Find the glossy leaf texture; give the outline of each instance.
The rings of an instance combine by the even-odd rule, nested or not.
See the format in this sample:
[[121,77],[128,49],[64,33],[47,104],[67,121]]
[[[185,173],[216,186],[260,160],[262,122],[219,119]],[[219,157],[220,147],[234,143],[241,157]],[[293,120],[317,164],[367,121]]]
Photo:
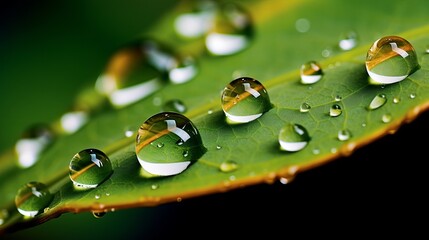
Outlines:
[[[427,109],[429,96],[429,56],[426,51],[429,40],[429,26],[425,20],[427,14],[424,8],[415,8],[422,2],[389,4],[384,1],[377,2],[307,1],[236,1],[251,13],[254,35],[247,49],[230,56],[214,56],[207,53],[201,39],[188,40],[178,37],[173,27],[174,19],[189,8],[189,2],[184,2],[168,13],[149,31],[142,33],[142,37],[150,37],[166,43],[179,52],[193,55],[197,61],[198,73],[192,80],[179,84],[168,83],[138,102],[125,107],[104,109],[74,134],[61,136],[45,151],[35,165],[25,169],[15,166],[16,156],[11,152],[6,152],[1,159],[1,171],[0,206],[9,212],[9,216],[0,227],[2,233],[14,229],[39,224],[67,212],[82,212],[87,211],[102,212],[144,206],[156,206],[162,204],[257,184],[291,180],[299,173],[351,154],[358,148],[371,143],[388,134],[394,133],[401,125],[412,121]],[[135,133],[147,118],[162,111],[162,103],[179,98],[186,106],[185,115],[194,123],[207,150],[197,161],[180,174],[164,177],[144,177],[135,152]],[[365,62],[367,51],[378,38],[391,35],[400,36],[408,40],[415,48],[420,68],[402,81],[387,85],[376,85],[370,84]],[[221,106],[221,92],[232,80],[244,76],[256,79],[264,85],[273,107],[256,120],[242,124],[228,124]],[[72,157],[78,152],[88,148],[98,148],[106,153],[112,163],[113,173],[109,178],[94,189],[76,191],[68,175],[68,166]],[[54,199],[42,214],[30,219],[24,218],[15,210],[14,200],[18,187],[30,181],[40,181],[51,187]],[[280,151],[279,134],[283,126],[290,123],[300,125],[306,129],[310,137],[308,144],[299,152]],[[300,66],[310,61],[318,61],[323,71],[322,79],[313,84],[301,84]],[[350,31],[357,35],[357,45],[345,51],[339,47],[339,41]],[[378,108],[369,110],[372,99],[382,94],[387,101]],[[396,25],[389,19],[408,19]],[[133,135],[125,137],[125,130],[133,130]],[[338,112],[334,117],[330,112],[332,107]],[[303,105],[307,106],[307,111],[300,110]],[[385,11],[370,12],[381,8]]]

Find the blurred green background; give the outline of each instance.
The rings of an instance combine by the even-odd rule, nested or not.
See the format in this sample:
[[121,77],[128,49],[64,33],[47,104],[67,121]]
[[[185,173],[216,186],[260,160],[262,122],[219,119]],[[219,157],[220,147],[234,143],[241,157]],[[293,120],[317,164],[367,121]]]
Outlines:
[[[429,133],[428,114],[424,113],[411,124],[405,125],[396,133],[358,150],[350,157],[341,159],[301,174],[291,183],[252,186],[224,193],[215,194],[149,208],[140,208],[116,211],[98,219],[89,213],[67,214],[38,226],[3,236],[2,239],[92,239],[96,238],[123,239],[151,239],[190,238],[201,239],[219,237],[253,237],[259,234],[267,237],[278,236],[283,239],[298,231],[296,227],[305,226],[310,230],[323,225],[326,232],[321,235],[330,236],[338,235],[337,229],[347,230],[351,234],[365,233],[371,229],[377,231],[390,231],[396,226],[401,229],[422,214],[428,200],[424,193],[427,188],[423,163],[426,159],[424,136]],[[115,1],[87,0],[61,1],[47,0],[35,1],[7,1],[0,2],[0,109],[2,113],[0,119],[0,152],[10,149],[27,126],[37,122],[51,122],[58,119],[71,105],[75,94],[87,84],[95,80],[112,52],[116,47],[145,32],[170,9],[179,2],[174,0],[149,1],[133,0]],[[380,226],[381,222],[390,226],[387,230]],[[303,237],[308,233],[299,232]],[[356,224],[355,219],[362,219]],[[419,230],[417,223],[414,230]]]

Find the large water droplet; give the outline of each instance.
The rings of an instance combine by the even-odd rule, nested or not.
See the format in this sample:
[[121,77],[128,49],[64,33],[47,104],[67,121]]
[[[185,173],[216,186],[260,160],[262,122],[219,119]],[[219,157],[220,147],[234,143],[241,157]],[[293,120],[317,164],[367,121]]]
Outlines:
[[417,70],[421,66],[419,66],[415,50],[411,44],[404,38],[397,36],[386,36],[375,41],[368,51],[366,58],[366,68],[370,78],[370,82],[376,84],[389,84],[401,81]]
[[70,162],[69,167],[69,176],[73,183],[76,188],[83,189],[90,188],[94,188],[110,177],[113,172],[112,165],[111,161],[105,153],[100,150],[92,148],[88,148],[81,151],[74,155]]
[[368,108],[368,109],[373,110],[379,108],[385,104],[387,100],[386,95],[384,94],[377,94],[372,100],[369,105]]
[[341,106],[337,104],[333,104],[330,109],[329,115],[335,117],[339,116],[340,114],[341,116],[342,110]]
[[185,113],[187,109],[186,105],[181,100],[177,99],[172,99],[164,103],[162,107],[163,111],[168,112],[172,112]]
[[54,134],[51,128],[46,124],[34,124],[24,131],[20,139],[16,143],[15,147],[15,151],[17,154],[18,165],[21,167],[26,168],[33,166],[38,160],[43,151],[51,144],[54,138]]
[[[192,163],[196,161],[207,151],[203,144],[199,131],[190,119],[179,113],[173,112],[161,112],[150,117],[140,126],[136,140],[135,150],[137,155],[138,160],[144,170],[150,174],[160,176],[166,176],[178,174],[188,168]],[[157,147],[158,143],[163,143],[163,148]]]
[[205,39],[206,48],[210,54],[218,56],[230,55],[242,51],[248,47],[253,36],[253,24],[249,13],[242,7],[232,2],[228,2],[219,5],[214,17],[214,21]]
[[26,216],[33,217],[43,212],[43,211],[52,201],[54,196],[49,191],[46,185],[42,183],[34,181],[31,181],[21,187],[17,192],[15,199],[15,204],[17,209],[22,215]]
[[227,118],[227,122],[232,124],[237,123],[244,123],[252,121],[260,117],[272,107],[269,96],[265,88],[258,80],[248,77],[240,77],[230,82],[224,89],[221,96],[222,108]]
[[315,61],[310,61],[302,65],[300,69],[301,81],[302,84],[312,84],[317,82],[322,78],[323,72],[321,66]]
[[298,151],[304,148],[308,143],[311,139],[308,132],[306,128],[299,124],[287,123],[289,124],[284,125],[280,130],[278,139],[280,146],[281,150],[293,152]]

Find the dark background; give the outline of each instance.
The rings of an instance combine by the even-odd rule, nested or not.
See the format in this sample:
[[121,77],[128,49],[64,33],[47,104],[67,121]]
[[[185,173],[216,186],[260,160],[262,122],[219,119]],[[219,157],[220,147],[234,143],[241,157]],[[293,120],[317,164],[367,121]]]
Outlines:
[[[127,209],[110,213],[99,219],[93,217],[90,213],[66,214],[36,227],[3,236],[2,239],[155,239],[188,238],[194,239],[238,237],[245,238],[256,237],[285,239],[295,236],[351,237],[400,236],[427,235],[427,171],[423,164],[429,159],[427,153],[429,129],[429,113],[424,113],[411,123],[403,125],[395,134],[386,136],[369,145],[356,150],[354,154],[300,174],[291,182],[285,185],[278,182],[247,187],[223,193],[193,198],[152,208]],[[0,6],[0,116],[0,151],[10,148],[18,138],[25,127],[35,122],[50,122],[59,117],[71,104],[63,99],[72,99],[79,88],[98,75],[111,51],[117,46],[141,33],[162,16],[162,12],[175,5],[175,1],[169,0],[161,4],[143,1],[129,0],[110,3],[103,1],[61,1],[45,0],[41,1],[1,1]]]

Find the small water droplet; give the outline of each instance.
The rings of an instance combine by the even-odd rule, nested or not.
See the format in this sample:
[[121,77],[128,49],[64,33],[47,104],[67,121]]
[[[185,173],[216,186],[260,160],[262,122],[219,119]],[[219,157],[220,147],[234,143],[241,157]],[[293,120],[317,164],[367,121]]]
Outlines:
[[174,29],[178,35],[187,39],[192,39],[204,36],[210,29],[213,24],[213,22],[217,5],[215,3],[217,2],[213,1],[202,0],[200,1],[193,1],[191,8],[189,11],[182,13],[175,18],[174,23]]
[[321,66],[315,61],[309,61],[302,65],[301,66],[300,70],[301,82],[303,84],[313,84],[317,82],[322,78],[323,74],[323,72]]
[[69,176],[73,183],[75,187],[79,189],[94,188],[110,177],[113,172],[112,165],[111,161],[105,153],[100,150],[92,148],[88,148],[90,149],[85,149],[75,154],[72,158],[69,165]]
[[162,109],[164,111],[168,111],[181,113],[185,113],[187,109],[186,105],[181,100],[177,99],[173,99],[164,103]]
[[9,213],[7,209],[1,209],[0,212],[0,225],[1,225],[6,221],[9,216]]
[[15,204],[17,209],[22,215],[26,216],[33,217],[43,212],[44,209],[53,201],[54,195],[50,193],[48,187],[44,184],[40,182],[31,181],[21,187],[17,192],[15,199]]
[[124,135],[127,137],[132,137],[134,133],[134,131],[129,128],[126,128],[124,132]]
[[27,168],[33,166],[38,160],[43,151],[53,142],[54,138],[54,133],[51,129],[47,124],[34,124],[24,131],[20,139],[16,142],[15,147],[15,151],[18,157],[18,164],[20,167]]
[[393,103],[395,103],[395,104],[400,102],[400,98],[398,97],[394,97],[393,99]]
[[100,199],[100,195],[96,194],[98,195],[95,195],[95,199]]
[[384,105],[386,103],[387,99],[386,95],[382,93],[381,94],[377,94],[371,101],[368,107],[369,110],[372,110],[377,109]]
[[206,48],[210,54],[217,56],[231,55],[240,52],[248,47],[253,36],[253,24],[249,12],[248,12],[238,4],[232,2],[228,2],[219,5],[215,14],[213,24],[209,30],[205,38],[205,42]]
[[366,127],[367,125],[365,122],[361,124],[362,127]]
[[238,164],[234,161],[232,160],[228,160],[223,162],[222,162],[219,167],[220,171],[225,172],[230,172],[236,170],[238,168]]
[[333,104],[330,109],[329,115],[333,117],[337,117],[337,116],[341,115],[342,111],[341,106],[337,104]]
[[320,154],[320,149],[316,148],[315,147],[312,151],[313,154],[316,155]]
[[341,131],[340,129],[337,136],[340,141],[345,141],[350,139],[352,135],[350,130],[348,129],[342,129]]
[[159,188],[159,185],[157,184],[152,184],[151,187],[152,190],[155,190]]
[[338,102],[342,100],[342,97],[340,95],[336,95],[334,99],[337,103]]
[[[186,117],[179,113],[173,112],[161,112],[150,117],[140,126],[136,140],[135,150],[140,164],[144,170],[153,175],[164,176],[179,174],[200,158],[207,150],[203,145],[201,137],[195,125]],[[163,142],[163,148],[160,148],[151,143],[158,143]],[[180,145],[176,143],[181,140],[184,143]]]
[[416,96],[416,94],[412,93],[408,96],[412,99],[414,99]]
[[370,77],[370,82],[377,84],[389,84],[401,81],[420,68],[415,50],[411,44],[404,38],[397,36],[386,36],[375,41],[368,51],[365,62],[367,71]]
[[305,102],[301,104],[300,107],[300,112],[309,112],[311,108],[311,106],[307,103]]
[[352,31],[348,31],[350,32],[343,33],[340,37],[339,46],[341,50],[347,51],[352,49],[355,48],[358,42],[358,40],[356,32]]
[[385,114],[383,114],[382,117],[382,122],[384,123],[388,123],[390,122],[392,118],[391,114],[387,113]]
[[209,115],[213,113],[213,110],[208,110],[207,114],[209,114]]
[[73,133],[80,129],[80,128],[86,124],[89,119],[89,115],[87,112],[83,111],[73,111],[63,114],[60,119],[61,125],[61,126],[66,133]]
[[92,211],[92,215],[96,218],[101,218],[106,215],[106,212],[104,211]]
[[230,82],[224,89],[221,96],[222,108],[227,118],[226,119],[229,124],[242,123],[246,123],[254,120],[262,116],[265,112],[269,111],[272,107],[269,96],[265,88],[258,80],[248,77],[240,77]]
[[307,145],[311,138],[310,137],[308,132],[306,128],[299,124],[288,123],[283,126],[280,130],[278,140],[280,145],[280,149],[285,151],[289,151],[293,152],[298,151],[302,149]]
[[223,148],[219,145],[217,145],[216,148],[216,150],[219,150]]
[[298,19],[297,19],[295,23],[295,27],[297,31],[302,33],[310,31],[309,30],[311,25],[309,20],[305,18],[300,18]]

